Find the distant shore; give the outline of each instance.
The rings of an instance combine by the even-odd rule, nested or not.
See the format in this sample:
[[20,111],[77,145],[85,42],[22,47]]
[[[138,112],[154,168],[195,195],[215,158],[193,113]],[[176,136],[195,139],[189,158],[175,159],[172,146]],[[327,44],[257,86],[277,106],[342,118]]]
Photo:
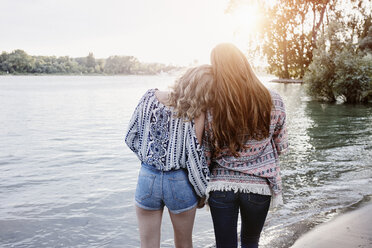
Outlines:
[[[180,75],[189,67],[180,67],[179,69],[166,72],[154,73],[140,73],[134,74],[136,73],[129,74],[131,73],[125,74],[126,73],[119,74],[97,73],[0,73],[0,77],[3,76],[164,76],[162,75],[169,76],[175,76]],[[275,77],[275,76],[265,73],[256,73],[258,77]],[[272,82],[276,82],[275,80],[282,80],[280,79],[274,79],[269,81]]]
[[15,76],[63,76],[152,76],[171,75],[169,76],[176,75],[183,70],[178,70],[180,71],[165,72],[161,73],[147,74],[146,73],[140,74],[115,74],[95,73],[14,73],[4,74],[0,74],[0,78],[2,76],[10,76],[8,77]]
[[274,80],[270,80],[270,82],[285,83],[285,84],[289,83],[302,84],[303,82],[303,80],[299,79],[272,79]]
[[9,53],[3,51],[0,55],[0,74],[5,75],[9,74],[32,75],[46,74],[49,75],[59,74],[66,75],[83,75],[98,74],[119,75],[123,74],[128,75],[154,75],[164,73],[171,73],[174,71],[178,71],[184,67],[170,64],[140,62],[135,56],[124,56],[114,55],[107,58],[95,58],[91,51],[86,57],[80,57],[74,58],[67,56],[62,56],[58,57],[54,56],[38,56],[28,54],[23,50],[17,49]]

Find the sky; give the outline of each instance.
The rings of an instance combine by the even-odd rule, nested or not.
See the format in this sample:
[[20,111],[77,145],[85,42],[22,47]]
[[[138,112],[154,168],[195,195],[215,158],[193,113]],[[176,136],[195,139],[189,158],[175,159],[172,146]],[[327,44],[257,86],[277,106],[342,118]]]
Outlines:
[[137,57],[141,62],[157,62],[176,65],[184,65],[209,63],[210,52],[215,45],[222,42],[232,42],[244,50],[244,42],[238,39],[234,33],[235,25],[231,15],[225,13],[229,0],[223,0],[83,0],[0,0],[0,51],[10,52],[16,49],[25,50],[29,55],[65,56],[78,57],[87,56],[90,51],[97,58],[106,58],[111,55],[128,55]]

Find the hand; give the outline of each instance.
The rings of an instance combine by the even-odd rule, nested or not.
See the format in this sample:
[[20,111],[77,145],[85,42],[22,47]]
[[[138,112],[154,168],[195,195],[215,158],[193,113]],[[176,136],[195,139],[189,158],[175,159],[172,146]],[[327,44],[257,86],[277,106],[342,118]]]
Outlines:
[[206,205],[205,204],[206,197],[202,197],[202,198],[199,197],[198,199],[197,208],[201,209],[202,208]]

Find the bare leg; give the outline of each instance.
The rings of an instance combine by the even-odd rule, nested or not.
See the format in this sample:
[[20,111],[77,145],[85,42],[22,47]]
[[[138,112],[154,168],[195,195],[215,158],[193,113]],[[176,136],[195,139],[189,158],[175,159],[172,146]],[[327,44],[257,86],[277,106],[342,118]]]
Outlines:
[[194,222],[196,211],[196,206],[195,208],[179,214],[174,214],[169,211],[170,217],[173,225],[174,233],[175,247],[178,248],[192,248],[192,233]]
[[136,211],[139,229],[140,234],[141,248],[160,248],[160,241],[161,225],[163,210],[145,210],[137,206],[136,207]]

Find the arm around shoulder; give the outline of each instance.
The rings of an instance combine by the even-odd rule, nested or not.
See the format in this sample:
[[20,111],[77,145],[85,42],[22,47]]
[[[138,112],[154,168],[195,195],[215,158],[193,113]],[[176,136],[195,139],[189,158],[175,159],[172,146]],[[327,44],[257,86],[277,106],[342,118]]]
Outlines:
[[194,119],[195,126],[195,130],[196,134],[199,144],[202,144],[203,139],[202,141],[204,130],[205,114],[203,111],[198,117]]
[[274,130],[273,139],[276,149],[279,155],[284,154],[288,149],[289,144],[288,141],[288,136],[286,124],[287,118],[284,104],[281,98],[279,100],[279,104],[275,104],[278,106],[275,106],[277,109],[276,113],[278,117],[276,125]]

